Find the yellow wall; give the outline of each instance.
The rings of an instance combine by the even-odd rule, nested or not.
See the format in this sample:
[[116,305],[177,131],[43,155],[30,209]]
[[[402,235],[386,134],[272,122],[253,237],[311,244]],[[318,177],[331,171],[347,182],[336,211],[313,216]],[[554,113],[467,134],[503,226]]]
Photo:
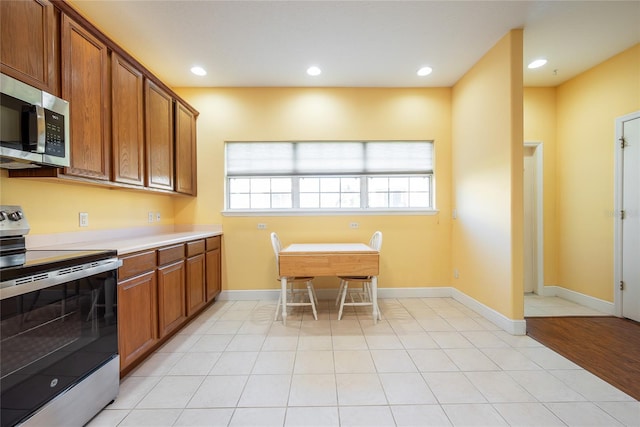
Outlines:
[[[120,190],[114,190],[79,184],[56,183],[24,178],[8,178],[7,170],[0,170],[0,205],[22,205],[31,228],[30,235],[71,232],[159,225],[171,225],[174,221],[174,210],[172,197],[158,194],[150,194]],[[89,212],[89,227],[79,228],[79,212]],[[148,223],[148,212],[161,212],[161,222]]]
[[523,97],[524,111],[524,142],[541,142],[543,146],[543,230],[544,247],[543,251],[544,265],[544,285],[558,285],[558,262],[557,251],[558,245],[556,193],[557,172],[556,111],[556,87],[537,87],[533,88],[525,88]]
[[452,281],[454,287],[511,319],[523,319],[523,224],[522,182],[523,150],[522,86],[522,30],[513,30],[505,36],[477,63],[465,75],[453,88],[452,105],[452,132],[453,208],[457,209],[458,218],[454,220],[452,238],[453,252],[452,267],[458,269],[460,277]]
[[612,302],[613,292],[614,202],[613,198],[614,170],[615,118],[640,109],[640,44],[625,51],[558,87],[557,94],[557,141],[558,145],[557,162],[558,254],[559,284],[566,288]]
[[[222,223],[224,231],[224,289],[232,290],[277,288],[274,258],[269,239],[270,231],[278,232],[283,243],[321,241],[367,241],[375,230],[382,230],[383,236],[380,287],[448,286],[450,282],[450,220],[451,90],[447,88],[416,89],[323,88],[184,88],[175,90],[201,113],[198,119],[198,201],[176,199],[177,222]],[[391,139],[435,140],[437,206],[441,213],[434,216],[368,216],[236,217],[222,216],[224,185],[224,140],[307,140],[322,140]],[[319,281],[319,287],[335,285],[335,278]],[[349,222],[359,222],[359,230],[349,229]],[[257,230],[257,223],[267,223],[267,230]]]

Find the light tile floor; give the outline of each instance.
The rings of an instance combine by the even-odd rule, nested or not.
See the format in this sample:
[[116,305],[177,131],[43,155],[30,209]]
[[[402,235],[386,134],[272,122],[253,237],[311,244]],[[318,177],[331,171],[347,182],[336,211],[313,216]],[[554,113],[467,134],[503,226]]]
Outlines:
[[275,301],[220,301],[208,308],[122,381],[118,399],[90,421],[89,426],[490,426],[510,425],[527,426],[635,426],[640,425],[640,403],[527,336],[511,336],[451,298],[381,299],[383,320],[374,325],[369,309],[349,308],[342,321],[337,321],[337,311],[331,301],[320,301],[319,321],[314,321],[309,311],[294,311],[285,326],[279,321],[274,322]]
[[559,297],[539,296],[535,294],[525,294],[524,299],[524,313],[525,317],[539,317],[562,316],[607,316],[611,315],[573,302]]

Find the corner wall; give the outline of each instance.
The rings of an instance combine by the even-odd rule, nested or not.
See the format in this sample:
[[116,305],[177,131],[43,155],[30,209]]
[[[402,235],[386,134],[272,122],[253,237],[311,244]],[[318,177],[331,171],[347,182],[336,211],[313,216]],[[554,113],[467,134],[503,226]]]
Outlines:
[[452,142],[453,208],[457,210],[457,219],[452,222],[452,267],[459,271],[459,278],[452,278],[452,286],[470,297],[511,319],[523,320],[523,203],[522,199],[523,155],[523,113],[522,62],[523,30],[511,30],[486,55],[477,62],[453,88],[452,99]]
[[614,287],[614,269],[613,260],[614,238],[614,203],[613,196],[614,180],[615,118],[640,109],[640,43],[587,71],[558,87],[557,92],[558,153],[557,194],[559,247],[558,254],[559,277],[558,284],[565,288],[613,303]]

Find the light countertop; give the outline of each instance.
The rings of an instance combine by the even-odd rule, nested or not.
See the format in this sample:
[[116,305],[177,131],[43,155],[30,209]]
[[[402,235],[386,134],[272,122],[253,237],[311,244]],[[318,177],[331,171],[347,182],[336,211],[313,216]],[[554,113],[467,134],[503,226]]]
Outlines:
[[50,250],[72,249],[79,250],[92,250],[101,249],[115,250],[121,255],[164,246],[168,246],[194,240],[202,239],[223,234],[220,226],[214,226],[176,227],[167,227],[157,228],[105,230],[93,232],[82,232],[32,236],[27,236],[27,249]]

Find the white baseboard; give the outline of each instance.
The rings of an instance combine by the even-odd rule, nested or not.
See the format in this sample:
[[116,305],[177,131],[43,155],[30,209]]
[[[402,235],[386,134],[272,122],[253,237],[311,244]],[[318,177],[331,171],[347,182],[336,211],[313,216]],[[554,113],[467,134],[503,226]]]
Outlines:
[[552,297],[556,296],[567,300],[593,309],[609,315],[615,315],[615,303],[603,300],[578,292],[558,286],[544,286],[543,290],[544,294],[543,296]]
[[[378,298],[437,298],[450,297],[454,299],[479,314],[505,331],[513,335],[526,335],[526,324],[525,320],[518,320],[510,319],[498,312],[456,289],[451,287],[420,287],[418,288],[378,288]],[[218,298],[220,300],[236,301],[245,300],[277,300],[280,294],[279,290],[270,289],[268,290],[232,290],[222,291]],[[319,299],[336,299],[336,289],[318,289],[316,292]]]
[[513,335],[526,335],[526,320],[515,320],[509,318],[489,307],[481,303],[464,293],[454,288],[451,288],[451,297],[482,316],[489,321],[493,323],[505,331]]

